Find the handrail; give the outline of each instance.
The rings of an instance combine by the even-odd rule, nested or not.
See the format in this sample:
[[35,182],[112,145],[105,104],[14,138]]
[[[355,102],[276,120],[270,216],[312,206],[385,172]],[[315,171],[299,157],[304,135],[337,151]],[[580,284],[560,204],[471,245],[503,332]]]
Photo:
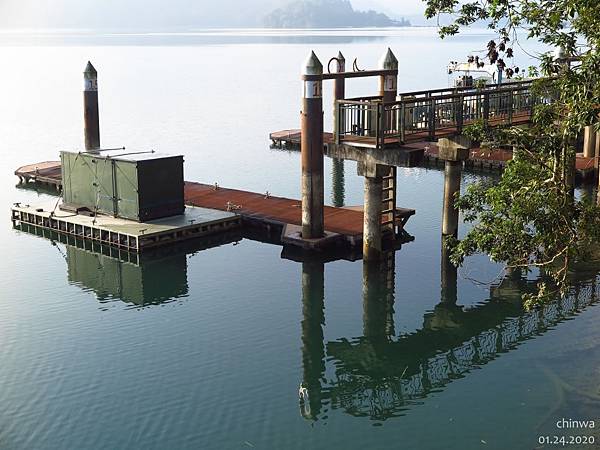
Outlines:
[[479,120],[489,123],[492,119],[494,124],[508,123],[512,124],[515,117],[521,118],[531,115],[534,105],[549,101],[544,97],[538,98],[532,94],[532,81],[528,80],[484,87],[476,89],[466,88],[443,89],[400,94],[405,97],[392,101],[386,101],[380,96],[335,100],[337,133],[334,138],[336,143],[346,140],[362,146],[382,148],[389,142],[404,143],[409,135],[418,135],[433,140],[439,131],[461,133],[464,126]]
[[450,88],[441,88],[429,90],[406,92],[399,93],[398,96],[420,95],[433,94],[441,92],[469,91],[479,91],[483,90],[492,89],[496,90],[500,87],[511,85],[531,85],[534,80],[524,80],[520,81],[507,82],[499,84],[492,84],[481,87],[472,86],[468,87],[467,86]]

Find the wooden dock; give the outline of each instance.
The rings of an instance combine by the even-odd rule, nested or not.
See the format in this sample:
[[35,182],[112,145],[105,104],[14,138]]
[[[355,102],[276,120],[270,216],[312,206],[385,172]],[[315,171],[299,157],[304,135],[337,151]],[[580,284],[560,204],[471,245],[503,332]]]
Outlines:
[[[258,193],[193,182],[185,182],[184,191],[186,205],[233,213],[241,218],[245,224],[261,224],[270,230],[274,227],[281,232],[281,243],[287,243],[305,248],[320,248],[330,243],[335,246],[342,240],[342,244],[356,247],[362,242],[363,224],[363,211],[359,208],[341,208],[328,206],[324,206],[324,220],[326,237],[319,240],[299,240],[297,231],[301,224],[301,202],[297,200]],[[59,160],[20,167],[14,173],[23,181],[29,180],[53,185],[60,189],[62,180]],[[403,228],[410,217],[415,214],[415,209],[396,208],[397,228],[404,234]]]
[[[277,225],[301,225],[301,202],[297,200],[239,190],[213,186],[194,182],[185,182],[185,195],[186,203],[191,205],[224,210],[234,210],[244,218],[251,220],[256,220]],[[324,206],[324,222],[326,232],[342,235],[357,241],[361,239],[363,228],[363,213],[361,209]],[[397,208],[397,216],[400,221],[398,225],[403,227],[410,216],[415,214],[415,209]]]

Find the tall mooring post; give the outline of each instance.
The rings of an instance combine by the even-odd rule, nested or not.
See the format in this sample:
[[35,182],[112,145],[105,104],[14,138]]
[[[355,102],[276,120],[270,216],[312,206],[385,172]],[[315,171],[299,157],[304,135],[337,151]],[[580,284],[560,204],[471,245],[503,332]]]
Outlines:
[[324,204],[323,153],[323,120],[322,87],[323,66],[315,54],[311,52],[302,69],[303,91],[301,118],[301,148],[302,170],[302,237],[306,239],[321,238],[324,234],[323,208]]
[[88,61],[87,65],[83,74],[84,76],[84,129],[85,147],[86,151],[94,151],[100,148],[99,112],[98,105],[98,95],[97,72],[93,65]]
[[381,259],[383,254],[382,229],[383,193],[383,177],[389,174],[389,166],[368,162],[358,162],[357,174],[364,177],[364,197],[363,230],[363,260],[367,261]]
[[455,200],[460,190],[463,161],[468,159],[471,146],[470,140],[462,136],[458,136],[451,138],[443,138],[438,140],[438,153],[439,158],[445,160],[444,194],[442,222],[442,236],[457,236],[458,232],[458,225],[459,213],[458,209],[455,205]]
[[379,78],[379,95],[383,97],[383,103],[389,103],[394,102],[396,99],[398,87],[397,82],[398,61],[389,47],[386,52],[379,61],[379,69],[386,70],[395,71],[395,73],[381,75]]

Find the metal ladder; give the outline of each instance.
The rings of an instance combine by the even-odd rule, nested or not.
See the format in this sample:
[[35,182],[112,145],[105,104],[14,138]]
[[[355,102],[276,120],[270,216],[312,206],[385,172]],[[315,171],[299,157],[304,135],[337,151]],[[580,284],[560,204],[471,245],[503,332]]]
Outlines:
[[382,234],[386,233],[387,231],[391,231],[391,236],[394,240],[396,236],[395,224],[396,226],[396,182],[397,168],[394,166],[389,166],[390,170],[389,174],[383,177],[382,192],[382,218],[381,222]]

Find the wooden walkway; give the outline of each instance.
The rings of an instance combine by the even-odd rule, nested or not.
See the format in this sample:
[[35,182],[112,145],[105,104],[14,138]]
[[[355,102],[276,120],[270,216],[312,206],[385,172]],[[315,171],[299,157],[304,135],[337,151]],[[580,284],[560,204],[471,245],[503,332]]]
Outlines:
[[[219,187],[193,182],[185,182],[185,195],[186,203],[190,205],[223,210],[231,209],[245,217],[263,220],[283,225],[288,224],[301,225],[301,202],[297,200],[233,189]],[[324,223],[326,231],[353,237],[361,236],[363,231],[363,211],[352,208],[343,208],[324,206]],[[399,219],[405,220],[416,213],[414,209],[397,208]]]
[[[185,182],[184,191],[186,204],[200,207],[233,212],[245,217],[273,224],[284,225],[301,225],[301,202],[298,200],[227,188],[193,182]],[[326,231],[347,236],[355,239],[362,236],[363,228],[363,212],[354,208],[341,208],[325,206],[324,211],[324,221]],[[60,161],[54,161],[24,166],[16,170],[15,174],[24,180],[38,181],[60,186],[62,182],[60,165]],[[400,227],[416,212],[412,209],[397,208]]]

